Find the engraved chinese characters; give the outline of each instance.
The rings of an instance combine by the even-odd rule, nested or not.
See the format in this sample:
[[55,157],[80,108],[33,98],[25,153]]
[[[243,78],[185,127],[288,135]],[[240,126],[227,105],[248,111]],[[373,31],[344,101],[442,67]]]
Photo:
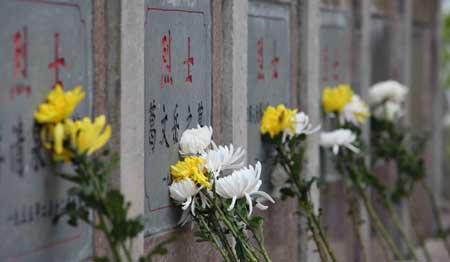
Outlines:
[[168,189],[170,174],[169,166],[177,162],[179,146],[178,142],[184,130],[201,125],[210,125],[211,114],[211,24],[210,1],[203,0],[176,5],[168,4],[163,0],[147,0],[146,4],[145,37],[145,108],[146,117],[145,122],[145,191],[146,195],[145,216],[146,235],[150,235],[175,226],[180,218],[180,213],[170,200]]
[[53,220],[62,209],[67,200],[66,191],[70,185],[63,182],[53,176],[53,167],[40,143],[40,129],[34,125],[33,114],[39,103],[43,101],[55,83],[63,83],[67,90],[81,84],[87,92],[87,97],[75,114],[80,117],[89,114],[91,97],[91,35],[92,7],[90,1],[70,1],[6,0],[0,2],[0,15],[3,20],[0,26],[0,157],[0,205],[3,209],[0,213],[0,234],[5,236],[0,247],[0,261],[79,261],[92,255],[92,232],[87,225],[76,228],[68,226],[64,219],[54,225]]
[[268,164],[263,169],[263,186],[268,188],[271,169],[270,166],[270,148],[265,148],[261,140],[260,130],[260,121],[265,108],[269,105],[276,106],[281,103],[291,107],[290,57],[290,35],[289,10],[286,6],[263,3],[255,1],[249,3],[248,30],[248,105],[247,111],[248,127],[248,160],[251,164],[256,161],[260,161],[264,164]]

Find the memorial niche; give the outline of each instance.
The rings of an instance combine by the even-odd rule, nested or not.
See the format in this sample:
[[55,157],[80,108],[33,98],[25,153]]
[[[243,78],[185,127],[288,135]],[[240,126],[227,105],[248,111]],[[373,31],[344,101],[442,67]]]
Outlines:
[[211,4],[209,0],[198,1],[194,4],[186,4],[168,5],[167,1],[147,0],[145,10],[145,162],[145,232],[147,236],[175,227],[180,219],[180,213],[169,197],[168,186],[170,182],[169,166],[177,162],[179,157],[178,144],[181,135],[186,129],[210,124],[211,116],[211,98],[212,94],[211,71]]
[[[350,76],[350,32],[347,18],[345,13],[326,10],[321,10],[322,23],[320,29],[320,83],[321,91],[327,87],[334,87],[343,84],[349,84]],[[322,177],[332,181],[336,180],[339,176],[334,168],[328,152],[321,150],[321,163]],[[328,120],[322,123],[323,130],[330,130],[335,128]]]
[[249,3],[248,26],[248,89],[247,96],[248,102],[247,113],[248,129],[247,133],[248,147],[248,161],[251,162],[259,161],[264,165],[262,177],[263,183],[263,187],[266,191],[270,186],[270,175],[273,169],[271,166],[272,161],[270,157],[271,155],[272,147],[267,144],[263,144],[261,140],[260,129],[260,121],[266,107],[270,105],[275,106],[282,103],[288,107],[292,105],[291,98],[292,94],[291,89],[290,68],[290,31],[289,8],[285,5],[278,5],[265,3],[257,1],[252,1]]
[[33,113],[56,83],[64,84],[68,89],[81,84],[87,91],[87,100],[74,115],[81,117],[90,114],[92,97],[92,51],[91,47],[92,7],[90,1],[61,1],[9,0],[0,2],[0,13],[4,20],[0,32],[0,58],[2,62],[0,69],[0,115],[2,122],[0,129],[0,202],[2,209],[0,217],[0,233],[6,236],[0,248],[0,260],[41,261],[59,260],[64,261],[81,260],[92,256],[92,231],[88,226],[72,227],[62,220],[54,225],[53,218],[62,211],[67,200],[66,191],[70,185],[53,176],[54,169],[40,143],[40,129],[34,124]]

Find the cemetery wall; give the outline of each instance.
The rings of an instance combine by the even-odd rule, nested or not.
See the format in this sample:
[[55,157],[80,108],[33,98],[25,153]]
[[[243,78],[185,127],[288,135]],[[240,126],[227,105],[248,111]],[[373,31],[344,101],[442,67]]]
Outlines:
[[[393,78],[411,86],[411,98],[407,121],[417,127],[430,127],[432,138],[427,147],[427,168],[433,172],[429,182],[438,192],[442,187],[442,131],[439,124],[443,100],[438,79],[439,53],[438,1],[338,0],[311,1],[307,0],[192,0],[188,1],[176,0],[6,0],[0,4],[0,13],[9,20],[0,26],[0,39],[7,47],[0,46],[0,58],[9,61],[0,65],[0,75],[2,79],[0,113],[3,123],[0,128],[0,204],[7,216],[1,215],[0,234],[12,236],[0,249],[0,260],[46,261],[53,257],[68,261],[88,259],[92,256],[108,254],[106,238],[86,227],[70,228],[62,224],[52,225],[50,208],[55,209],[64,202],[63,185],[50,176],[50,172],[33,150],[34,138],[31,113],[55,82],[63,81],[68,88],[82,83],[88,93],[88,98],[79,115],[106,115],[114,130],[109,147],[120,154],[120,163],[110,182],[111,186],[121,190],[132,204],[131,215],[141,215],[145,222],[145,230],[135,241],[134,256],[147,252],[163,239],[176,238],[169,246],[169,254],[155,261],[221,261],[218,255],[207,243],[196,243],[190,226],[176,227],[179,215],[168,198],[168,165],[177,159],[177,142],[183,130],[198,124],[213,125],[215,142],[222,144],[233,144],[248,147],[248,162],[262,161],[266,171],[263,175],[264,189],[270,192],[270,156],[259,140],[258,121],[265,105],[283,103],[307,112],[313,124],[321,123],[324,128],[330,127],[321,120],[320,96],[322,88],[346,82],[350,84],[365,98],[370,84]],[[312,135],[309,139],[304,173],[309,176],[320,176],[332,182],[327,188],[313,191],[314,202],[322,207],[322,219],[337,255],[342,261],[361,261],[357,240],[345,211],[346,207],[344,186],[330,167],[329,159],[317,147],[318,135]],[[265,217],[266,243],[274,261],[320,261],[305,232],[305,223],[296,213],[296,200],[278,202],[260,214]],[[373,257],[380,258],[381,254],[370,233],[368,222],[358,229]],[[378,166],[378,172],[389,185],[396,178],[392,162]],[[429,212],[418,213],[423,232],[430,234],[434,231]],[[20,48],[29,48],[29,62],[22,64],[13,63],[14,59],[25,59],[16,52]],[[419,190],[412,209],[428,210]],[[398,208],[406,223],[411,223],[406,204]],[[24,209],[34,209],[33,218],[22,214]],[[13,199],[14,191],[26,192]],[[362,211],[360,217],[367,222],[366,214]],[[44,67],[39,66],[39,61],[45,61]],[[28,17],[19,22],[18,17]]]

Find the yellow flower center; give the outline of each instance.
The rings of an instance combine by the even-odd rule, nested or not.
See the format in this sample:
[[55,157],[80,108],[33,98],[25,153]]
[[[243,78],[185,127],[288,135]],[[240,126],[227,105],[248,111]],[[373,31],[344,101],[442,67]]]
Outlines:
[[179,161],[174,165],[170,166],[171,171],[171,175],[175,182],[181,181],[185,179],[189,179],[198,184],[203,186],[207,188],[212,188],[208,181],[208,177],[204,174],[202,166],[205,162],[205,160],[201,158],[197,157],[186,157],[183,161]]
[[295,128],[295,124],[293,119],[297,111],[288,109],[284,105],[280,104],[275,108],[271,106],[267,107],[263,115],[261,122],[260,132],[263,134],[269,133],[270,137],[272,138],[277,135],[281,132],[289,128],[293,132]]
[[335,88],[326,87],[323,91],[322,100],[323,108],[326,113],[337,112],[341,112],[347,104],[351,102],[353,95],[353,91],[349,85],[340,85]]

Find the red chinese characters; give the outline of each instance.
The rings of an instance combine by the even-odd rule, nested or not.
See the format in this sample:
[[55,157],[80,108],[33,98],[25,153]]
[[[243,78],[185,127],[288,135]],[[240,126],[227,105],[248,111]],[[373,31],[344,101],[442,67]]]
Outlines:
[[54,70],[55,76],[55,84],[62,84],[59,73],[59,68],[65,66],[65,62],[64,58],[60,57],[59,54],[59,33],[54,33],[54,60],[48,65],[48,69],[50,70]]
[[171,34],[170,30],[169,30],[167,35],[163,35],[162,40],[162,70],[161,74],[160,83],[161,89],[165,86],[173,86],[172,68],[171,57]]
[[188,56],[184,62],[185,65],[187,65],[187,74],[188,74],[185,79],[185,83],[188,84],[192,84],[193,81],[190,69],[190,66],[194,64],[194,57],[191,56],[191,46],[190,37],[188,37]]
[[279,74],[277,70],[277,66],[280,62],[280,60],[278,56],[277,55],[277,44],[276,40],[274,40],[273,53],[273,58],[271,62],[272,68],[272,79],[277,80],[279,76]]
[[339,81],[340,79],[340,77],[338,71],[340,67],[339,57],[339,53],[337,48],[335,51],[336,51],[335,56],[335,60],[332,66],[333,66],[333,80],[335,81]]
[[329,80],[329,79],[327,75],[328,70],[329,66],[329,50],[328,48],[324,48],[322,51],[322,63],[323,67],[322,72],[323,72],[322,81],[325,85]]
[[261,38],[257,40],[256,48],[257,72],[256,79],[259,80],[264,80],[264,58],[263,51],[264,53],[263,39]]
[[24,94],[29,95],[31,94],[31,86],[27,83],[28,71],[28,30],[26,26],[23,26],[20,30],[14,33],[12,41],[14,48],[14,81],[13,85],[10,89],[11,98]]

